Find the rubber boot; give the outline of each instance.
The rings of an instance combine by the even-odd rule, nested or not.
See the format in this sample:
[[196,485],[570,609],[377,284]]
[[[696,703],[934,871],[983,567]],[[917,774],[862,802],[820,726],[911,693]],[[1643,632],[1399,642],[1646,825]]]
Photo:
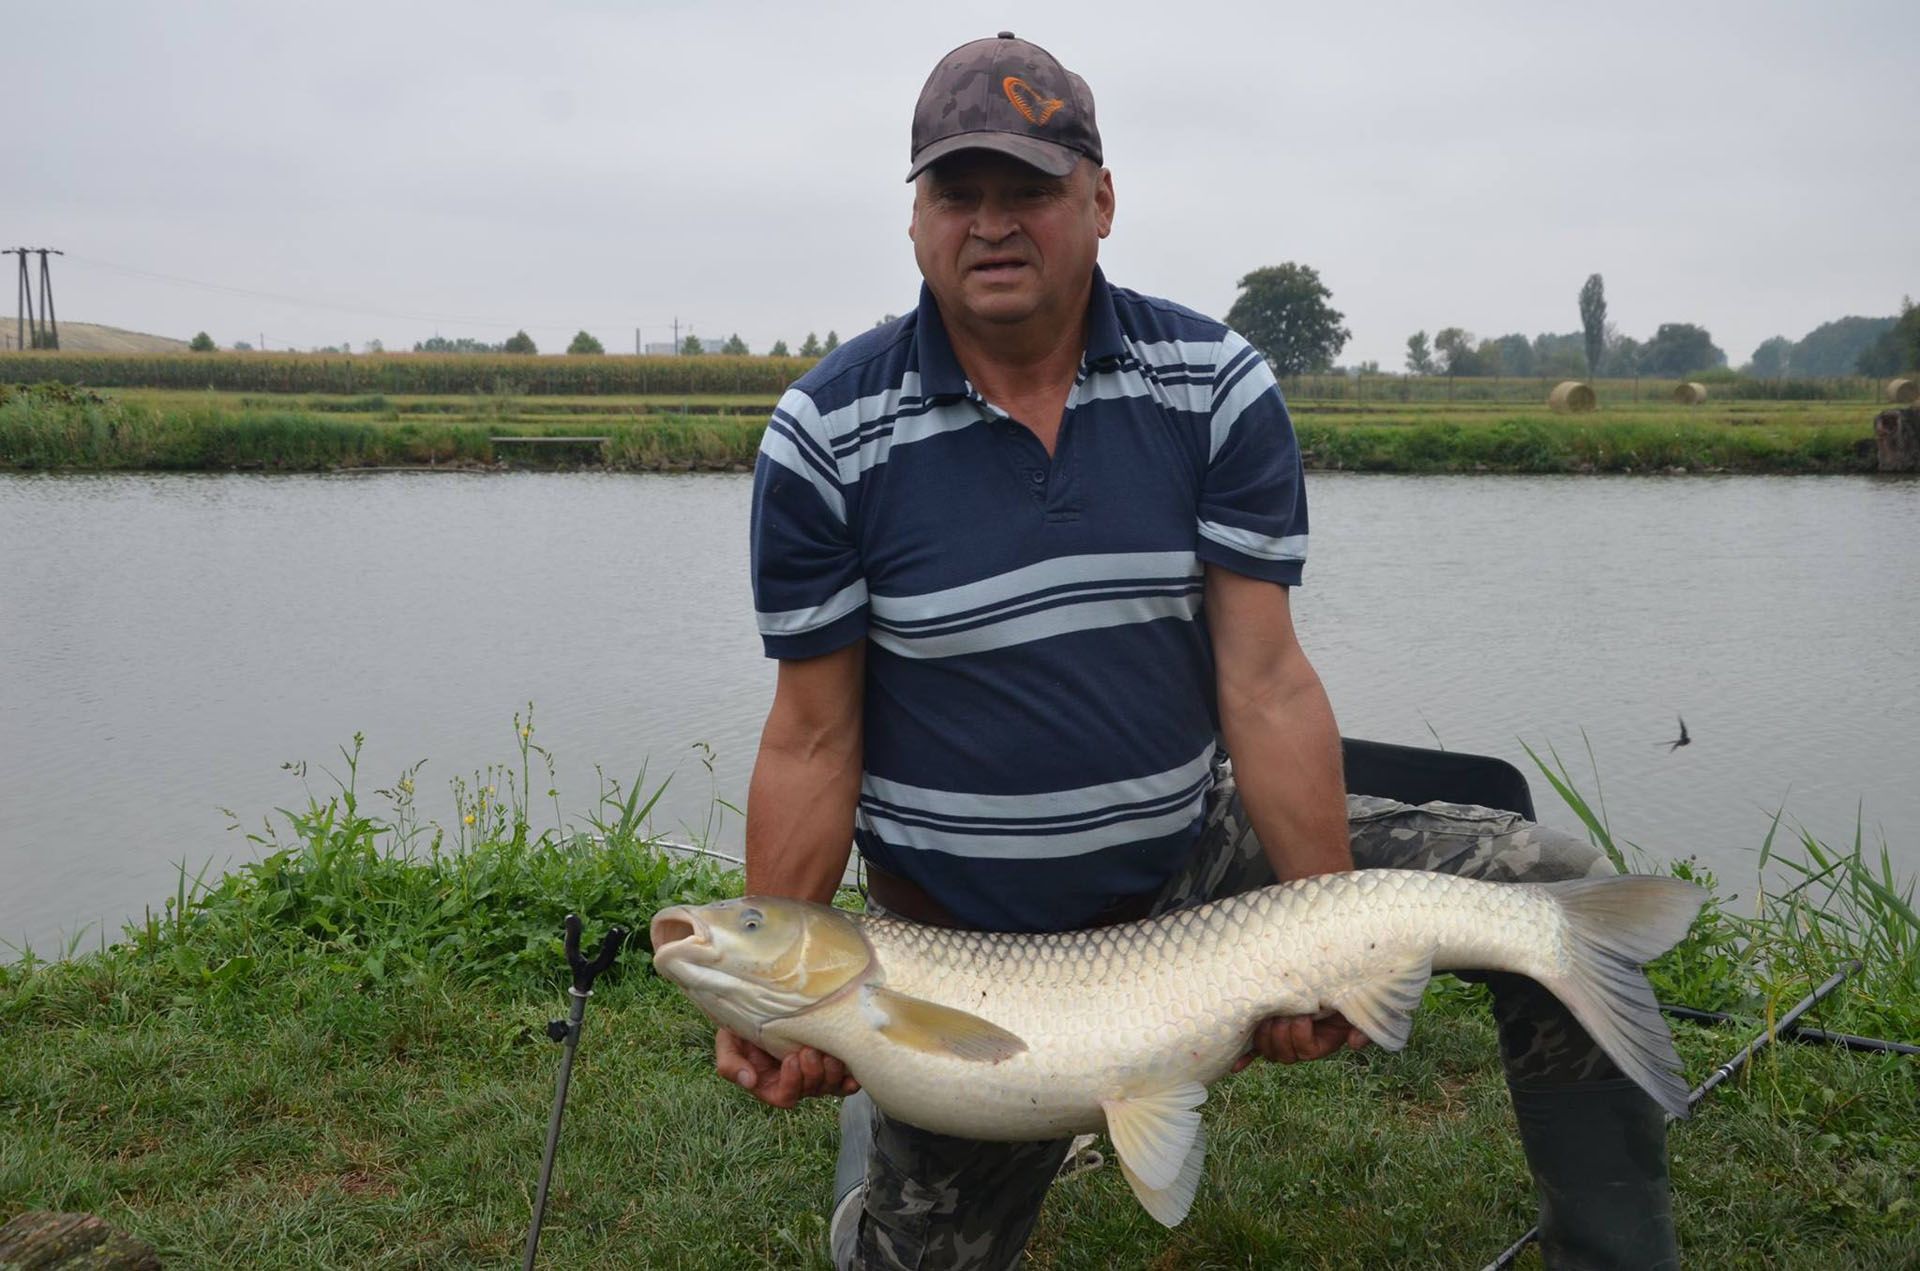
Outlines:
[[1664,1111],[1629,1079],[1620,1079],[1560,1086],[1510,1087],[1525,1154],[1533,1175],[1539,1206],[1540,1245],[1546,1266],[1557,1271],[1671,1271],[1679,1266],[1672,1216]]
[[841,1143],[836,1163],[832,1205],[828,1232],[830,1260],[837,1271],[848,1271],[856,1265],[861,1220],[867,1187],[867,1171],[873,1150],[875,1109],[870,1097],[863,1090],[842,1100],[839,1116]]

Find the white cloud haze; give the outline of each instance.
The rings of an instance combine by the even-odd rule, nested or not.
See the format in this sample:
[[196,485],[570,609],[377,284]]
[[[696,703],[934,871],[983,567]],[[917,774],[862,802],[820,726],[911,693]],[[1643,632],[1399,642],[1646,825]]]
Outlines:
[[167,334],[305,347],[378,338],[394,349],[436,333],[499,340],[522,325],[550,352],[584,326],[614,351],[665,338],[675,315],[709,341],[736,331],[756,350],[836,327],[844,337],[912,304],[918,281],[905,235],[907,136],[914,95],[941,52],[1005,26],[1045,46],[1091,83],[1118,195],[1117,227],[1102,256],[1114,281],[1222,315],[1246,271],[1292,259],[1318,267],[1355,336],[1341,357],[1400,368],[1408,333],[1459,324],[1482,336],[1578,329],[1576,290],[1591,271],[1605,274],[1612,321],[1642,339],[1661,321],[1702,323],[1737,364],[1762,340],[1848,314],[1890,314],[1920,285],[1910,4],[1312,5],[1291,4],[927,6],[742,3],[723,4],[13,5],[4,22],[11,125],[0,137],[0,240],[68,251],[53,267],[59,315]]

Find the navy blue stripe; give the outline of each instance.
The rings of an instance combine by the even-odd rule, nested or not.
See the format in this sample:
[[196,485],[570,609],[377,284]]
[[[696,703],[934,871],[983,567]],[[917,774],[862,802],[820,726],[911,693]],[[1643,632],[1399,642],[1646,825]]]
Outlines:
[[897,420],[920,417],[938,408],[938,403],[926,398],[918,398],[903,402],[898,410],[861,425],[852,433],[834,443],[834,453],[838,458],[859,451],[861,446],[883,434],[891,432]]
[[859,802],[864,809],[884,812],[887,819],[918,827],[952,832],[957,835],[1007,834],[1035,838],[1071,832],[1076,833],[1133,820],[1143,820],[1173,810],[1195,799],[1207,783],[1204,779],[1189,786],[1178,795],[1147,802],[1115,806],[1075,818],[1048,822],[987,818],[956,818],[919,810],[902,808],[863,796]]
[[768,429],[793,441],[803,462],[821,474],[838,488],[839,478],[837,471],[824,465],[821,459],[796,436],[794,428],[777,420],[769,420]]
[[880,619],[870,618],[870,626],[909,639],[929,639],[997,626],[1009,621],[1053,609],[1127,599],[1201,594],[1204,584],[1196,583],[1182,588],[1144,588],[1119,591],[1097,596],[1068,596],[1045,602],[1039,602],[971,621],[933,629],[903,631]]
[[1250,348],[1230,362],[1215,386],[1213,398],[1216,403],[1257,366],[1263,361],[1257,351]]
[[776,408],[770,417],[769,425],[791,440],[812,465],[837,484],[840,480],[838,466],[830,452],[823,448],[792,415]]
[[1128,577],[1071,582],[1016,595],[968,609],[922,619],[903,619],[885,623],[889,629],[903,631],[958,622],[977,616],[997,613],[1008,607],[1100,588],[1191,587],[1198,589],[1204,578],[1189,574],[1153,577]]

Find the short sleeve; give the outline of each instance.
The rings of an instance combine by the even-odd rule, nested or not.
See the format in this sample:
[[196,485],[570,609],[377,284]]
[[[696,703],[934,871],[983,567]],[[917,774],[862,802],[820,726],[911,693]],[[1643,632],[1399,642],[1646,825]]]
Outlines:
[[827,432],[811,400],[799,390],[788,390],[770,418],[756,462],[750,526],[751,570],[757,623],[766,656],[783,659],[807,658],[829,653],[864,637],[867,630],[867,589],[857,544],[849,525],[847,495]]
[[1284,400],[1265,358],[1243,338],[1230,330],[1221,342],[1209,411],[1208,458],[1199,496],[1198,558],[1244,575],[1292,586],[1301,581],[1308,539],[1307,509],[1299,448]]

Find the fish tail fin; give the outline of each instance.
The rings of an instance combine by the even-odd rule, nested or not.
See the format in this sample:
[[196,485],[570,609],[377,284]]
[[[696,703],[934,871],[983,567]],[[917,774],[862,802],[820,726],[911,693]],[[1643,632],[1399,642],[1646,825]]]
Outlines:
[[1680,1074],[1681,1064],[1652,989],[1641,968],[1681,941],[1708,895],[1701,887],[1678,879],[1651,875],[1628,875],[1539,884],[1558,903],[1564,920],[1564,970],[1535,977],[1561,1000],[1620,1069],[1676,1118],[1687,1116],[1688,1089]]

